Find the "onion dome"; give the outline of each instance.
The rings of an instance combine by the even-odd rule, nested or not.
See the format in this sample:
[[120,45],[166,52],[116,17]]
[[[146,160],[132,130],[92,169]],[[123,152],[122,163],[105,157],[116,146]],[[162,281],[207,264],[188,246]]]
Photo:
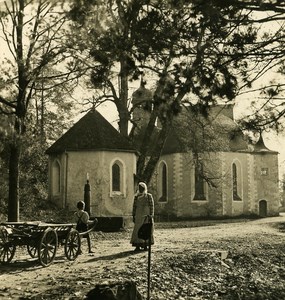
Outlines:
[[153,94],[149,89],[145,88],[145,81],[141,80],[141,82],[140,86],[132,95],[132,102],[133,106],[139,106],[143,104],[145,106],[149,102],[152,100]]

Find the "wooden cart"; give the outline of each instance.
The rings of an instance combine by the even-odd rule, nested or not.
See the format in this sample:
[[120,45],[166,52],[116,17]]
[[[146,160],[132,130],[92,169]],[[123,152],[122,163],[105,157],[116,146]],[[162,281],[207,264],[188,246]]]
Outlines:
[[86,233],[79,233],[75,228],[75,224],[58,224],[38,222],[6,222],[0,224],[0,263],[9,263],[13,258],[16,250],[16,246],[27,246],[27,251],[32,258],[37,258],[42,266],[48,266],[53,262],[59,245],[63,245],[65,255],[68,260],[75,260],[79,253],[81,242],[80,236]]

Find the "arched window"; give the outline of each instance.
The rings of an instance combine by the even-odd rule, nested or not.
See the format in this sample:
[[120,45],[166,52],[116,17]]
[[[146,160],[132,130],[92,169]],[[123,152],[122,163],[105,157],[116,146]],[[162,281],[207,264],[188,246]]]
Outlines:
[[116,192],[120,192],[121,190],[121,171],[120,167],[118,163],[114,163],[112,166],[112,191]]
[[163,162],[160,164],[159,171],[159,201],[162,202],[166,202],[167,200],[168,195],[167,184],[167,167],[165,162]]
[[110,196],[123,195],[121,194],[125,195],[126,193],[126,181],[125,176],[126,172],[125,170],[126,168],[124,162],[118,158],[113,160],[110,164]]
[[203,167],[202,163],[197,163],[195,166],[195,191],[194,200],[206,200],[205,191],[205,183],[203,177]]
[[52,191],[53,195],[58,195],[60,192],[60,165],[58,161],[57,160],[53,162],[52,169]]
[[232,190],[233,200],[238,201],[242,200],[241,199],[240,195],[241,189],[241,178],[240,170],[238,170],[238,167],[236,163],[233,163],[232,166]]

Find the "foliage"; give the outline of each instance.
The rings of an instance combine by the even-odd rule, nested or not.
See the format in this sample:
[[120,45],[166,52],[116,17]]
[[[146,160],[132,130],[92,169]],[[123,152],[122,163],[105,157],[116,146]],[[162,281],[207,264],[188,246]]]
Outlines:
[[[70,97],[79,77],[87,74],[89,78],[85,85],[94,89],[96,96],[92,101],[92,105],[98,105],[111,100],[116,106],[119,117],[118,127],[121,133],[128,136],[130,120],[133,125],[132,133],[137,130],[137,125],[131,114],[135,108],[131,103],[130,84],[141,77],[141,84],[146,85],[145,78],[150,78],[153,96],[148,107],[150,115],[139,150],[138,175],[143,180],[149,181],[159,158],[164,143],[173,125],[173,120],[182,110],[183,105],[198,108],[196,112],[207,117],[208,108],[219,101],[229,102],[246,89],[251,88],[255,80],[259,79],[272,68],[277,68],[280,73],[284,74],[284,4],[279,1],[254,1],[232,0],[230,6],[221,0],[164,1],[134,0],[130,1],[76,0],[67,3],[44,0],[38,1],[13,0],[2,5],[0,18],[1,34],[5,45],[3,62],[0,67],[0,113],[13,117],[0,125],[0,135],[10,136],[9,177],[9,195],[8,199],[12,218],[17,218],[15,214],[18,203],[19,169],[21,157],[21,143],[31,135],[40,136],[42,144],[54,140],[68,125],[61,121],[61,116],[72,108]],[[241,124],[248,129],[255,130],[268,127],[279,128],[284,114],[283,101],[275,102],[282,95],[284,84],[273,83],[268,87],[264,87],[263,94],[266,102],[259,105],[256,112]],[[159,118],[161,129],[157,136],[157,143],[153,146],[151,137],[156,132],[155,124]],[[37,193],[41,193],[42,187],[37,185]],[[271,24],[277,25],[273,31]],[[266,30],[269,24],[272,30]],[[145,158],[150,152],[150,159]],[[67,9],[69,20],[65,14]]]
[[43,154],[46,148],[46,144],[41,144],[41,141],[34,138],[25,140],[23,147],[23,153],[20,166],[21,171],[20,178],[19,186],[20,192],[20,198],[21,210],[25,215],[35,211],[35,210],[40,208],[44,201],[47,201],[47,179],[48,173],[47,166],[48,168],[47,156]]
[[[19,180],[22,145],[23,141],[29,138],[32,131],[36,134],[40,134],[42,143],[48,138],[56,137],[50,133],[48,137],[44,136],[49,130],[48,124],[52,122],[57,124],[60,116],[55,114],[65,109],[70,110],[70,103],[64,101],[63,92],[68,96],[74,88],[74,82],[80,74],[70,58],[70,54],[67,50],[68,38],[66,34],[66,17],[64,13],[63,3],[44,0],[39,1],[12,0],[1,5],[0,23],[1,27],[1,37],[3,41],[3,61],[0,67],[1,74],[0,85],[0,113],[12,116],[13,128],[8,140],[9,144],[7,148],[9,152],[9,176],[8,215],[9,220],[17,221],[19,217]],[[59,126],[53,126],[60,132],[64,129]],[[48,104],[52,106],[47,110],[46,108]],[[58,87],[62,88],[58,94]],[[38,186],[38,191],[43,188]]]
[[281,134],[284,128],[285,104],[283,101],[284,97],[284,89],[283,85],[277,84],[272,84],[271,87],[265,87],[262,89],[258,98],[260,99],[251,100],[251,109],[249,113],[245,115],[246,116],[239,121],[241,127],[246,130],[249,130],[256,133],[261,131],[270,129],[275,131]]
[[[23,140],[21,146],[23,151],[20,163],[20,168],[21,170],[19,178],[20,209],[21,216],[26,217],[34,215],[44,204],[47,200],[47,168],[48,164],[46,155],[43,155],[46,145],[41,142],[40,138],[30,135],[30,138]],[[4,175],[1,179],[0,190],[1,199],[3,202],[1,206],[1,210],[2,214],[7,215],[7,201],[9,181],[8,179],[9,165],[9,145],[6,139],[4,142],[5,148],[1,153],[1,170]]]
[[7,174],[5,174],[6,169],[4,168],[3,167],[1,163],[0,171],[1,169],[1,174],[3,174],[0,180],[0,215],[7,215],[8,211],[8,206],[7,195],[8,193]]
[[[74,30],[80,37],[81,49],[88,49],[90,56],[88,63],[93,66],[89,81],[100,94],[97,98],[98,104],[108,101],[115,102],[119,116],[119,129],[122,134],[127,134],[129,121],[136,127],[135,120],[131,119],[131,114],[135,107],[130,106],[129,83],[143,74],[153,82],[152,110],[139,151],[140,155],[138,162],[138,176],[145,180],[149,181],[172,123],[173,117],[180,112],[183,104],[196,105],[205,116],[209,107],[221,99],[227,102],[233,100],[242,89],[250,87],[254,81],[281,61],[283,30],[281,25],[274,31],[265,33],[264,24],[277,20],[284,11],[284,6],[278,2],[275,6],[269,0],[264,3],[252,3],[236,0],[230,5],[218,0],[208,1],[201,0],[185,1],[107,1],[93,1],[75,0],[70,15],[75,22]],[[150,155],[150,159],[146,161],[146,154],[150,153],[152,136],[157,118],[161,121],[162,129],[157,137],[157,143]],[[266,17],[260,17],[254,12],[260,10],[270,14]],[[115,83],[119,77],[118,88]]]
[[[63,133],[66,130],[71,126],[71,120],[73,116],[73,112],[77,109],[76,108],[74,101],[69,94],[68,89],[72,89],[68,83],[54,87],[51,87],[45,90],[45,89],[39,92],[36,92],[33,98],[34,102],[30,104],[30,109],[27,115],[27,119],[29,120],[29,130],[36,138],[40,138],[41,142],[50,144],[52,142],[58,139]],[[45,84],[47,84],[48,80]]]

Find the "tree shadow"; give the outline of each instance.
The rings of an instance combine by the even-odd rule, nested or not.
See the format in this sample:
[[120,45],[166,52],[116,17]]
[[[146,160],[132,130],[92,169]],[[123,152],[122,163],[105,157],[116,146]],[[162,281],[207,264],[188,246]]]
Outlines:
[[29,271],[34,271],[36,267],[37,268],[43,267],[39,264],[38,259],[22,259],[20,260],[16,260],[9,263],[1,263],[1,267],[0,274],[9,273],[18,273],[24,271],[22,270]]
[[145,251],[140,251],[136,252],[133,250],[128,250],[130,251],[119,252],[119,253],[103,256],[92,258],[87,261],[88,262],[93,262],[105,260],[111,260],[123,258],[130,256],[131,256],[143,253],[148,253]]
[[[26,259],[19,259],[12,261],[8,263],[1,263],[0,274],[15,273],[13,274],[19,273],[23,271],[27,272],[34,271],[38,269],[46,268],[45,267],[41,265],[38,259],[39,258],[30,258]],[[53,260],[52,264],[56,264],[61,263],[67,261],[64,257],[58,256]]]
[[[45,268],[39,263],[38,258],[28,258],[26,259],[20,259],[7,263],[0,264],[1,268],[0,269],[0,276],[1,274],[10,273],[19,273],[23,271],[27,272],[34,271],[37,269]],[[130,250],[128,251],[120,252],[118,253],[104,256],[94,257],[84,261],[83,263],[89,262],[104,261],[113,260],[144,253],[148,253],[144,251],[135,252],[134,250]],[[65,258],[64,254],[63,256],[56,256],[51,264],[56,264],[63,263],[69,261]]]

